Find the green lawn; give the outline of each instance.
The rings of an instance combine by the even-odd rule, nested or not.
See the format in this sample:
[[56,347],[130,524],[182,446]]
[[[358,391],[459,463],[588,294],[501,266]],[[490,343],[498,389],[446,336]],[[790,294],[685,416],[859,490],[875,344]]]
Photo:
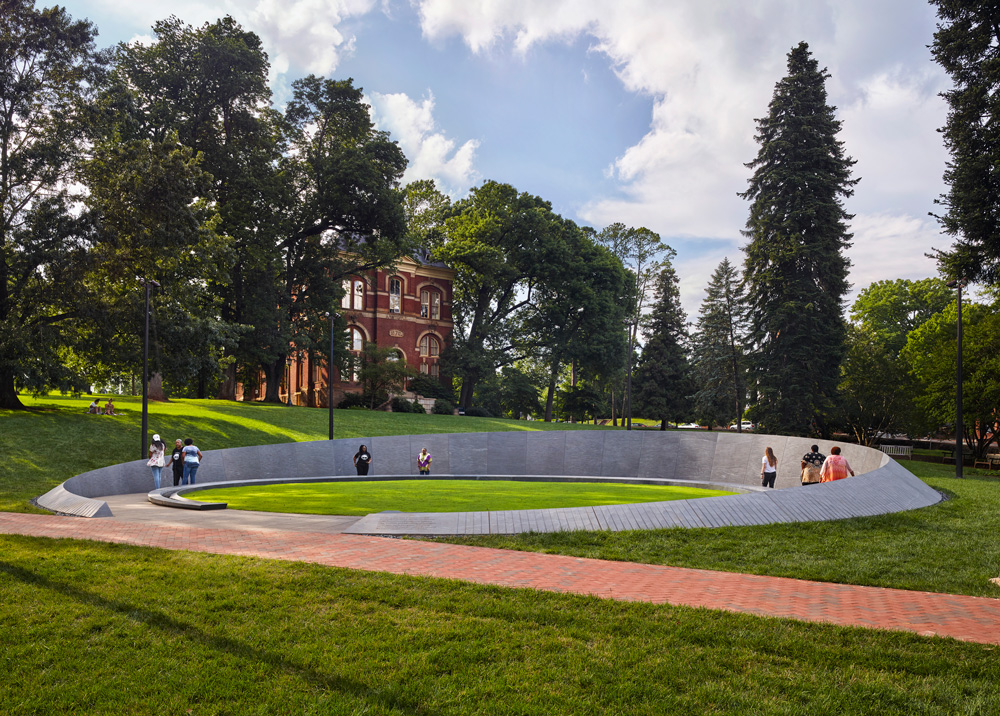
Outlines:
[[685,487],[604,483],[556,483],[490,480],[407,480],[401,481],[306,483],[225,488],[192,492],[185,496],[191,499],[210,502],[227,502],[232,509],[278,512],[359,516],[386,510],[410,512],[496,511],[589,506],[677,500],[732,494],[732,492]]
[[[997,647],[905,634],[827,626],[693,609],[329,568],[313,565],[76,541],[0,536],[0,714],[494,714],[1000,714],[1000,660]],[[999,573],[1000,481],[968,469],[965,481],[950,477],[953,466],[904,463],[952,499],[938,506],[899,515],[828,523],[765,527],[523,537],[511,546],[742,571],[997,596],[983,580]],[[0,413],[0,509],[25,509],[26,500],[78,472],[138,456],[136,402],[121,401],[128,414],[117,419],[83,415],[88,399],[46,399],[25,413]],[[325,411],[195,400],[153,406],[152,428],[167,435],[190,434],[205,448],[326,437]],[[357,437],[400,432],[525,429],[512,421],[338,411],[338,435]]]
[[347,570],[305,564],[73,541],[0,536],[0,667],[4,675],[0,711],[7,716],[27,714],[148,715],[283,714],[449,715],[486,714],[588,715],[677,714],[1000,714],[1000,660],[994,647],[907,634],[845,628],[701,610]]

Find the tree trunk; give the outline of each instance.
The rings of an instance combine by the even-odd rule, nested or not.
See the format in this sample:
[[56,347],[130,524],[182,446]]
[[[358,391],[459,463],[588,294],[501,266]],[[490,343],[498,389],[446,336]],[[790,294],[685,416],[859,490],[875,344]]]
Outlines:
[[164,402],[169,401],[164,391],[162,383],[162,373],[156,372],[150,376],[149,383],[147,390],[148,399]]
[[282,357],[278,357],[270,364],[264,364],[263,367],[266,381],[264,402],[273,403],[280,403],[280,386],[281,380],[285,366],[285,359]]
[[613,388],[611,390],[611,418],[613,428],[618,426],[616,409],[615,396],[615,392]]
[[16,410],[25,409],[25,406],[20,401],[15,388],[13,371],[7,370],[0,370],[0,409],[11,409]]
[[554,400],[556,377],[557,368],[555,366],[550,373],[548,392],[546,403],[545,415],[544,422],[552,422],[553,404]]
[[235,362],[225,368],[223,372],[223,380],[219,387],[216,397],[221,400],[236,400],[236,367]]
[[471,405],[475,384],[475,379],[467,376],[462,379],[462,387],[460,393],[460,399],[459,403],[462,408],[467,411]]
[[311,407],[319,407],[316,402],[316,397],[313,365],[314,363],[314,354],[311,350],[307,352],[306,365],[307,406]]
[[667,421],[664,417],[661,421],[660,430],[665,432],[667,424]]

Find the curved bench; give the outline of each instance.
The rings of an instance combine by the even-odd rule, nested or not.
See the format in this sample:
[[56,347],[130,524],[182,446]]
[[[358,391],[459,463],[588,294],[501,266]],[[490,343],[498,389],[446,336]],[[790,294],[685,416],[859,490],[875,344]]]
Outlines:
[[[363,518],[349,531],[370,534],[441,534],[527,531],[531,529],[644,529],[674,526],[716,526],[823,520],[891,513],[939,503],[942,496],[880,451],[852,444],[819,441],[824,452],[836,443],[862,479],[851,479],[803,488],[799,486],[799,459],[816,440],[806,438],[702,431],[528,431],[522,432],[437,434],[275,444],[207,451],[198,475],[200,485],[260,480],[355,478],[352,457],[359,444],[367,444],[374,457],[371,477],[415,476],[417,452],[426,446],[434,457],[433,472],[439,476],[532,476],[569,479],[622,478],[708,482],[754,493],[661,503],[496,513],[381,513]],[[143,460],[137,460],[77,475],[36,500],[45,509],[90,517],[111,516],[111,511],[100,496],[150,491],[151,475]],[[766,446],[771,446],[780,462],[775,490],[759,491],[760,460]]]

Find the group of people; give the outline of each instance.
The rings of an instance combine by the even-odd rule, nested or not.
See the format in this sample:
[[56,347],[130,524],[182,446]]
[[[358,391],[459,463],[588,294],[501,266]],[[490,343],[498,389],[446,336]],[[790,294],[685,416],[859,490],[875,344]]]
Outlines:
[[[825,456],[819,452],[819,447],[815,444],[811,446],[811,451],[803,456],[800,462],[801,472],[801,484],[806,485],[817,484],[821,482],[829,482],[856,475],[846,458],[841,455],[841,449],[838,445],[831,447],[829,456]],[[761,479],[763,487],[774,488],[778,462],[771,447],[766,447],[762,462]]]
[[[365,445],[363,443],[353,457],[353,462],[359,476],[368,475],[369,469],[372,463],[372,456]],[[417,456],[417,466],[420,475],[429,475],[432,457],[425,446]]]
[[176,439],[174,448],[168,460],[166,456],[166,445],[159,434],[154,434],[149,450],[147,466],[151,467],[155,488],[160,490],[162,471],[167,467],[173,467],[173,486],[195,484],[196,474],[203,456],[199,448],[195,446],[192,437],[184,440]]
[[90,405],[87,412],[91,414],[116,415],[114,408],[113,399],[109,398],[103,410],[100,405],[100,399],[95,398]]

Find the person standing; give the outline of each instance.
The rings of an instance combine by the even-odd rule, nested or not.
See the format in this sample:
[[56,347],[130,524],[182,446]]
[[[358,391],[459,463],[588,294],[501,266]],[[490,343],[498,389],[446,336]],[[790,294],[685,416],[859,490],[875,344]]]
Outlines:
[[360,476],[368,474],[370,466],[372,462],[372,456],[368,451],[366,446],[363,443],[360,447],[358,452],[354,455],[353,460],[357,470],[357,474]]
[[805,485],[818,484],[821,480],[821,475],[820,471],[826,456],[819,452],[819,445],[811,445],[811,452],[804,454],[801,460],[801,484]]
[[182,479],[182,484],[187,485],[187,484],[194,485],[197,471],[200,466],[200,462],[203,456],[200,450],[193,443],[193,438],[187,438],[184,442],[184,448],[181,450],[184,457],[184,463]]
[[824,462],[821,469],[821,482],[829,482],[846,478],[849,472],[851,477],[856,475],[846,459],[840,454],[841,450],[839,446],[832,446],[830,455]]
[[161,475],[164,465],[164,461],[165,445],[162,441],[159,434],[154,434],[151,446],[149,446],[147,466],[151,467],[154,483],[154,489],[160,489],[161,485]]
[[764,455],[762,459],[762,465],[761,478],[763,487],[774,488],[778,462],[771,447],[767,447]]
[[177,487],[180,483],[183,475],[183,445],[182,440],[178,438],[175,442],[175,446],[166,467],[172,467],[173,475],[173,485]]
[[430,475],[430,465],[432,458],[425,446],[418,455],[417,462],[419,474],[424,475]]

